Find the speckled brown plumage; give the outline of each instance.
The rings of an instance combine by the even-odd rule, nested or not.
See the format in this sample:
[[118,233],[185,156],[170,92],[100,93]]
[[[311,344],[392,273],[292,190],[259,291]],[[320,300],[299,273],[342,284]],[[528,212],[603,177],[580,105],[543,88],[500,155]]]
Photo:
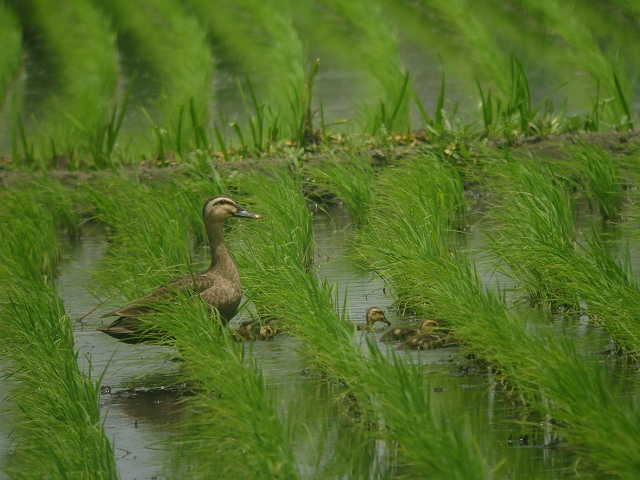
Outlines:
[[107,326],[97,328],[101,331],[128,343],[153,340],[162,334],[140,321],[139,317],[153,313],[158,302],[168,300],[179,293],[199,293],[204,302],[211,308],[218,311],[222,320],[227,322],[234,316],[241,301],[242,293],[239,272],[224,242],[223,224],[225,219],[232,217],[250,218],[259,219],[260,215],[246,211],[227,196],[215,196],[207,200],[203,207],[203,218],[209,241],[211,260],[210,268],[202,273],[193,275],[189,274],[173,279],[145,296],[140,298],[123,308],[107,313],[103,317],[118,317],[114,322]]

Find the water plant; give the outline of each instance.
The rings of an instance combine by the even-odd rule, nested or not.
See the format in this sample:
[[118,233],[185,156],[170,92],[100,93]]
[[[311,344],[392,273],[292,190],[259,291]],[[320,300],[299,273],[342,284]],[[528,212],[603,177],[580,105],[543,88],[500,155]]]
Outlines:
[[[375,88],[371,94],[377,103],[363,108],[365,115],[363,122],[365,130],[373,135],[380,135],[384,138],[391,133],[404,132],[409,128],[409,101],[410,78],[398,59],[398,39],[386,20],[379,6],[365,1],[355,1],[347,3],[330,0],[325,0],[324,4],[342,17],[359,38],[355,46],[358,50],[362,68],[375,83]],[[381,57],[387,61],[380,62]]]
[[375,178],[370,158],[352,153],[345,158],[334,157],[330,161],[326,161],[307,167],[306,172],[309,177],[307,181],[315,188],[319,189],[318,195],[324,198],[328,194],[343,202],[349,211],[353,222],[357,227],[366,224],[372,198],[375,193],[373,187]]
[[[561,290],[555,292],[565,281],[551,281],[561,275],[556,264],[549,259],[565,254],[570,256],[576,247],[575,216],[575,202],[568,182],[556,176],[554,170],[548,165],[540,165],[534,161],[506,162],[502,167],[506,197],[500,208],[493,209],[493,215],[501,225],[495,233],[488,234],[492,251],[509,268],[505,269],[506,274],[517,280],[529,300],[536,302],[548,302],[552,304],[559,298],[566,298]],[[551,283],[554,289],[548,288]]]
[[629,80],[626,70],[615,52],[605,54],[597,43],[592,33],[584,23],[572,13],[571,7],[554,0],[546,0],[542,2],[535,2],[528,0],[521,5],[527,10],[540,17],[542,22],[559,36],[570,47],[564,50],[567,60],[589,74],[602,91],[601,95],[605,98],[609,108],[605,109],[603,113],[607,122],[614,126],[625,129],[633,128],[633,119],[629,107],[629,99],[633,90],[632,84]]
[[250,347],[236,341],[217,316],[211,314],[204,302],[196,302],[184,294],[176,303],[167,304],[160,315],[155,315],[153,320],[171,337],[170,343],[179,351],[183,362],[181,375],[194,394],[184,398],[183,405],[189,412],[184,423],[185,433],[180,439],[178,469],[192,478],[208,478],[213,470],[223,478],[239,477],[295,479],[299,477],[292,445],[293,424],[278,411],[274,397],[252,355]]
[[[394,204],[394,210],[385,210],[391,194],[380,194],[379,204],[385,213],[370,224],[365,232],[358,235],[358,251],[366,261],[380,276],[388,280],[400,302],[410,299],[412,308],[418,312],[433,312],[450,323],[462,338],[470,351],[491,362],[492,370],[507,380],[525,401],[558,421],[565,436],[588,450],[590,457],[599,468],[628,478],[638,461],[635,454],[628,455],[626,445],[639,418],[628,405],[617,405],[604,385],[602,368],[582,355],[569,333],[554,333],[547,328],[524,322],[507,308],[501,291],[487,290],[469,256],[451,249],[447,256],[433,247],[431,230],[443,227],[436,223],[429,224],[429,228],[418,228],[419,221],[413,229],[406,228],[406,218],[424,218],[425,203],[429,204],[429,197],[417,198],[416,202]],[[601,440],[612,426],[597,420],[603,417],[614,419],[617,434],[613,443]],[[419,184],[424,180],[418,176],[398,176],[397,181]],[[381,234],[381,228],[391,228],[395,236]]]
[[[64,9],[57,8],[52,2],[33,1],[12,3],[22,22],[32,32],[39,32],[47,46],[49,52],[44,63],[48,71],[49,78],[43,101],[36,105],[38,114],[33,129],[28,129],[38,156],[43,159],[65,154],[73,166],[79,166],[80,159],[75,156],[76,149],[83,153],[90,151],[97,138],[102,138],[103,127],[108,121],[110,105],[115,92],[118,70],[115,37],[107,21],[88,0],[74,0]],[[39,52],[34,51],[37,58],[44,58]],[[49,151],[52,143],[56,146],[54,152]]]
[[[143,104],[148,114],[149,130],[155,133],[155,152],[162,157],[170,150],[181,157],[201,139],[201,128],[207,128],[210,85],[213,72],[213,61],[206,39],[206,35],[196,18],[186,13],[180,4],[169,0],[142,1],[134,3],[114,0],[107,2],[99,2],[100,8],[113,19],[119,30],[119,47],[133,66],[131,70],[139,73],[133,96],[146,100]],[[142,143],[136,146],[148,152],[149,135],[137,135],[134,140]],[[143,63],[135,58],[146,58]]]
[[[60,478],[118,478],[111,444],[105,433],[100,414],[100,382],[91,380],[92,371],[80,371],[78,367],[78,352],[74,346],[73,325],[56,293],[52,277],[59,259],[58,226],[71,216],[63,205],[56,205],[56,196],[46,196],[47,184],[46,180],[40,193],[47,201],[26,191],[4,191],[0,220],[4,225],[0,250],[2,279],[0,285],[0,345],[5,355],[3,376],[10,386],[9,401],[15,410],[11,450],[6,455],[3,471],[15,478],[30,478],[41,476]],[[55,187],[50,183],[48,190],[52,192]]]
[[3,4],[0,7],[0,44],[4,45],[0,56],[0,105],[3,105],[11,84],[15,82],[21,67],[21,55],[23,47],[19,24],[18,20],[13,11],[9,9],[7,5]]
[[[363,344],[356,341],[354,325],[346,319],[344,303],[340,315],[334,287],[318,277],[312,268],[284,252],[273,254],[280,244],[294,244],[289,238],[296,238],[296,230],[306,231],[311,218],[308,214],[295,216],[296,222],[280,217],[272,217],[272,222],[281,224],[276,227],[265,222],[242,233],[246,245],[238,259],[247,275],[248,295],[258,306],[259,312],[268,311],[268,317],[278,319],[284,327],[304,344],[301,352],[307,363],[306,374],[333,385],[333,394],[338,402],[345,404],[363,427],[369,422],[383,422],[386,428],[384,435],[390,442],[398,442],[405,463],[412,472],[427,471],[439,478],[485,478],[486,469],[474,444],[463,437],[461,423],[446,427],[451,434],[444,434],[439,410],[432,408],[421,369],[416,365],[406,365],[397,358],[389,360],[374,343],[367,344],[373,358],[369,358]],[[293,182],[272,181],[268,186],[258,190],[252,188],[251,201],[271,209],[274,197],[280,199],[279,210],[291,212],[306,209],[304,200]]]

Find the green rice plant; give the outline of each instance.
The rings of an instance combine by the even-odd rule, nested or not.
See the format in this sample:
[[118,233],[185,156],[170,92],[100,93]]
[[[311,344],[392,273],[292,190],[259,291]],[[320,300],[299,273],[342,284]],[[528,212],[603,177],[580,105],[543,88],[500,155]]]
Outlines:
[[308,124],[310,95],[309,80],[313,80],[317,66],[311,68],[309,75],[305,77],[306,51],[292,22],[291,13],[280,2],[270,1],[244,0],[231,4],[219,1],[189,0],[189,6],[220,46],[222,55],[240,64],[240,69],[255,80],[259,79],[255,89],[249,80],[245,86],[249,90],[257,124],[252,126],[254,115],[248,115],[255,148],[261,153],[271,141],[287,138],[293,138],[304,143],[304,129]]
[[376,99],[377,104],[373,106],[366,106],[362,108],[364,116],[363,129],[373,135],[380,135],[385,140],[389,134],[407,131],[410,123],[409,112],[409,97],[410,87],[407,73],[400,63],[398,53],[398,40],[378,4],[362,0],[347,2],[332,0],[323,0],[323,4],[340,17],[356,40],[353,47],[357,52],[361,69],[376,83],[368,97]]
[[97,138],[102,138],[102,131],[108,122],[110,105],[115,91],[118,71],[115,37],[106,19],[86,0],[74,0],[65,3],[65,8],[60,8],[59,2],[50,2],[39,0],[30,0],[26,2],[11,2],[27,30],[42,37],[48,49],[44,63],[52,80],[48,82],[46,100],[37,107],[34,117],[38,119],[29,131],[36,146],[36,155],[44,158],[51,143],[50,139],[55,138],[57,148],[68,156],[72,166],[79,166],[73,154],[77,148],[82,153],[91,151]]
[[591,30],[574,14],[572,6],[555,0],[546,0],[541,2],[526,0],[520,5],[533,16],[540,18],[546,30],[555,33],[567,47],[562,50],[570,63],[588,73],[601,90],[600,94],[608,106],[602,112],[608,124],[616,128],[634,128],[630,114],[629,105],[634,89],[629,79],[621,60],[615,52],[605,54],[597,42]]
[[[399,261],[397,255],[412,252],[418,243],[420,249],[438,257],[449,258],[454,231],[464,224],[465,204],[461,179],[456,170],[445,165],[433,154],[424,154],[423,156],[407,161],[398,168],[385,171],[374,186],[377,194],[370,214],[372,218],[389,218],[394,220],[387,223],[375,222],[375,227],[369,222],[356,236],[356,248],[364,258],[369,256],[366,252],[371,242],[368,237],[398,242],[400,247],[397,254],[386,257],[382,255],[372,255],[370,261],[374,263],[376,271],[384,271],[393,276],[384,278],[393,288],[395,297],[400,304],[413,310],[420,311],[425,307],[422,298],[415,298],[413,294],[416,288],[411,277],[393,269],[386,269],[384,265]],[[399,216],[395,212],[405,211],[405,204],[415,205],[414,209],[407,210],[407,215]]]
[[[175,303],[168,303],[154,319],[172,339],[171,344],[176,347],[182,360],[180,372],[193,394],[184,398],[183,403],[186,412],[185,431],[179,440],[180,467],[189,478],[210,478],[212,471],[220,478],[235,478],[294,479],[299,477],[292,447],[292,423],[278,412],[275,399],[253,357],[249,347],[235,341],[217,316],[210,313],[204,302],[199,302],[183,294]],[[177,443],[174,437],[170,445]]]
[[530,301],[554,303],[558,298],[564,298],[561,285],[565,282],[560,279],[555,281],[562,272],[551,259],[564,255],[572,255],[576,247],[575,218],[575,201],[569,188],[568,182],[556,177],[554,171],[550,166],[540,165],[532,161],[510,162],[501,166],[505,188],[505,197],[499,208],[495,208],[492,215],[500,226],[495,233],[487,234],[490,242],[490,249],[503,263],[501,270],[518,282]]
[[0,7],[0,43],[3,47],[0,53],[0,107],[4,104],[9,88],[17,78],[22,64],[21,56],[23,48],[21,31],[19,23],[17,18],[13,11],[9,9],[7,5],[3,3]]
[[[404,218],[422,217],[424,208],[419,202],[402,202],[382,216],[374,216],[369,228],[376,234],[359,236],[357,248],[364,260],[382,277],[391,280],[394,290],[411,297],[414,311],[433,313],[446,320],[465,341],[468,351],[490,361],[494,370],[506,379],[523,400],[555,419],[566,437],[586,450],[592,463],[600,469],[631,478],[638,464],[637,450],[627,448],[640,419],[630,404],[617,403],[605,385],[601,368],[587,360],[580,354],[570,332],[557,336],[549,330],[530,325],[508,310],[501,293],[487,290],[470,259],[452,249],[447,256],[431,247],[431,229],[442,228],[438,223],[431,224],[429,229],[406,229]],[[386,234],[385,225],[401,225],[393,229],[394,235]],[[610,443],[606,433],[613,428],[616,432],[615,439]],[[417,177],[404,177],[407,183],[420,183]],[[615,425],[601,420],[612,418]],[[383,197],[382,204],[389,200]]]
[[[412,472],[428,471],[437,478],[486,478],[486,468],[474,444],[463,436],[460,422],[444,425],[442,414],[431,407],[425,378],[418,367],[405,365],[397,359],[390,361],[377,349],[376,344],[368,344],[375,358],[368,358],[362,343],[358,343],[354,334],[355,329],[345,316],[338,313],[335,289],[298,261],[294,261],[286,252],[286,248],[279,249],[278,238],[270,232],[281,230],[265,222],[242,233],[246,245],[240,254],[241,271],[247,276],[248,296],[272,317],[280,320],[304,345],[300,350],[308,367],[305,371],[316,373],[318,378],[333,385],[335,400],[347,404],[363,425],[368,421],[381,421],[387,427],[383,432],[389,442],[398,443],[404,456],[403,460]],[[275,179],[269,183],[261,181],[268,185],[257,192],[252,188],[252,200],[257,205],[269,206],[274,196],[291,199],[283,206],[288,211],[305,208],[303,198],[292,191],[295,186]],[[286,222],[284,217],[274,217],[287,225],[289,239],[295,236],[295,230],[305,230],[308,219],[304,216],[296,216],[305,223]],[[286,190],[278,195],[273,190]],[[289,240],[285,232],[283,243]]]
[[[206,126],[210,87],[213,69],[213,61],[206,39],[206,34],[195,17],[186,13],[180,4],[172,0],[140,0],[133,2],[114,0],[108,2],[96,2],[118,27],[120,47],[124,54],[133,58],[145,58],[136,67],[139,73],[136,89],[147,88],[146,108],[149,112],[151,131],[163,132],[162,145],[158,153],[166,154],[170,148],[177,156],[182,156],[202,138],[201,133]],[[143,84],[142,78],[150,78],[149,83]]]
[[91,372],[79,372],[77,361],[78,351],[74,349],[73,322],[65,314],[61,301],[50,288],[41,282],[23,282],[10,277],[11,286],[3,288],[0,312],[0,344],[9,363],[6,375],[13,388],[9,399],[19,408],[12,437],[14,446],[4,471],[13,478],[118,478],[113,451],[101,420],[99,379],[95,384],[91,379]]
[[613,221],[621,214],[623,206],[623,195],[618,160],[609,153],[601,148],[587,144],[584,144],[572,151],[571,166],[575,167],[578,173],[578,185],[583,188],[590,203],[596,202],[605,223]]
[[320,188],[319,194],[323,196],[327,194],[331,195],[343,202],[350,213],[353,223],[358,227],[366,224],[372,200],[375,192],[373,186],[375,179],[370,157],[351,154],[344,158],[333,157],[329,162],[322,161],[307,168],[308,180],[314,188]]
[[507,99],[509,90],[509,62],[497,44],[493,35],[487,26],[480,21],[478,16],[468,14],[470,4],[465,0],[446,1],[440,0],[422,0],[425,5],[434,11],[455,34],[455,39],[463,44],[470,60],[485,73],[484,77],[496,85],[499,97]]
[[[204,242],[202,214],[202,204],[206,198],[219,193],[215,184],[209,183],[210,190],[205,193],[207,182],[200,182],[194,189],[185,188],[185,183],[177,183],[154,187],[144,185],[115,177],[107,178],[103,183],[84,187],[84,193],[95,210],[94,219],[105,224],[109,228],[110,246],[102,267],[97,274],[98,279],[109,294],[119,296],[121,301],[129,301],[140,296],[168,279],[186,273],[196,259],[191,247],[193,237],[198,246]],[[137,259],[132,263],[131,258]]]
[[276,302],[267,300],[272,284],[278,284],[272,277],[278,278],[282,273],[283,265],[307,272],[311,266],[313,255],[313,235],[310,211],[307,207],[301,189],[300,173],[294,165],[292,172],[285,164],[268,169],[264,172],[257,172],[237,178],[238,186],[250,193],[246,197],[246,204],[255,206],[263,216],[264,227],[259,228],[249,225],[242,225],[243,236],[252,235],[261,239],[259,245],[268,245],[270,249],[256,248],[251,245],[239,252],[236,257],[244,284],[260,315],[266,318],[277,318],[277,311],[283,306]]
[[91,380],[91,371],[81,372],[78,368],[78,351],[74,348],[73,323],[65,313],[61,300],[57,297],[53,281],[56,266],[60,257],[58,236],[59,228],[71,218],[77,220],[60,201],[61,187],[50,180],[44,180],[37,184],[1,192],[0,222],[5,226],[0,233],[0,346],[7,361],[3,366],[5,379],[12,387],[8,399],[16,408],[12,437],[13,446],[2,469],[13,478],[117,478],[114,455],[101,421],[99,395],[101,386]]

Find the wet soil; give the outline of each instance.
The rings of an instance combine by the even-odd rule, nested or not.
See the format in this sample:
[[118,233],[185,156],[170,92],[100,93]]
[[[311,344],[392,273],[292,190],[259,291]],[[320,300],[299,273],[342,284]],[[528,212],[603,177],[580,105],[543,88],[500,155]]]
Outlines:
[[[397,146],[392,149],[363,149],[362,154],[367,154],[377,163],[388,164],[413,155],[424,149],[443,150],[448,156],[453,148],[465,153],[458,156],[470,159],[495,155],[502,155],[505,149],[516,155],[520,154],[549,159],[559,159],[568,158],[572,148],[584,144],[596,146],[615,155],[626,156],[640,153],[640,130],[623,132],[574,133],[541,137],[523,137],[511,142],[490,140],[478,137],[474,140],[457,146],[445,145],[447,141],[434,143],[425,135],[417,133],[404,145]],[[194,165],[172,161],[169,151],[169,158],[162,162],[146,160],[136,164],[122,166],[123,170],[145,182],[162,184],[168,180],[183,176],[189,176],[194,170]],[[65,163],[64,159],[58,159],[56,168],[48,168],[45,175],[57,179],[64,184],[71,185],[88,182],[112,173],[111,170],[78,170],[74,171],[64,168]],[[15,165],[10,157],[0,157],[0,187],[7,187],[36,176],[43,175],[41,171],[30,171]],[[219,161],[212,165],[220,172],[257,168],[287,158],[287,156],[240,159],[229,162]],[[298,159],[304,163],[314,163],[341,155],[339,146],[336,151],[330,155],[323,152],[306,152]]]

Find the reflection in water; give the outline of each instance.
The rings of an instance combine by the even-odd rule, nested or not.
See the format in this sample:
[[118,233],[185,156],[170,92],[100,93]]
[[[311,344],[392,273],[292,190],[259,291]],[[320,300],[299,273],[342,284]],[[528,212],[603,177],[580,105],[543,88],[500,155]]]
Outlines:
[[[172,362],[174,354],[170,348],[148,345],[125,345],[95,330],[101,323],[100,314],[110,309],[105,304],[76,324],[76,339],[81,367],[86,369],[90,361],[96,378],[104,372],[102,402],[107,434],[114,442],[117,462],[122,478],[171,478],[180,466],[181,451],[173,447],[190,434],[185,429],[186,412],[178,404],[189,389],[179,383],[179,363]],[[302,477],[335,478],[391,478],[407,474],[395,446],[382,441],[376,429],[368,430],[356,424],[344,406],[335,404],[331,386],[321,385],[304,375],[299,343],[294,337],[280,336],[272,340],[248,345],[248,354],[255,358],[276,398],[281,417],[295,420],[294,448]],[[570,469],[575,459],[572,452],[560,445],[550,418],[522,418],[522,408],[485,369],[471,363],[455,347],[421,352],[401,351],[399,358],[419,362],[430,379],[434,411],[441,409],[452,418],[466,418],[472,435],[490,465],[504,463],[498,473],[509,478],[557,478]],[[349,318],[353,321],[362,321],[366,309],[374,305],[382,307],[393,322],[406,320],[393,309],[393,300],[376,277],[361,268],[349,257],[348,233],[351,229],[345,208],[333,207],[329,215],[321,213],[314,216],[316,266],[320,275],[337,285],[342,299],[346,295]],[[99,231],[89,231],[82,242],[65,247],[58,285],[68,313],[77,318],[91,311],[99,302],[92,293],[90,274],[105,252],[105,240]],[[527,323],[534,328],[572,328],[576,319],[551,320],[548,312],[529,310]],[[623,398],[637,398],[639,387],[629,385],[624,379],[630,371],[611,379],[611,386]],[[469,234],[460,238],[458,247],[476,250],[482,245],[483,237],[472,228]],[[365,344],[366,336],[382,334],[357,332],[358,338]],[[596,352],[609,341],[603,337],[596,348],[587,352]],[[397,344],[384,344],[381,348],[396,351]],[[610,371],[620,368],[619,362],[611,361]],[[583,334],[593,341],[594,328]],[[185,456],[182,463],[195,460]]]

